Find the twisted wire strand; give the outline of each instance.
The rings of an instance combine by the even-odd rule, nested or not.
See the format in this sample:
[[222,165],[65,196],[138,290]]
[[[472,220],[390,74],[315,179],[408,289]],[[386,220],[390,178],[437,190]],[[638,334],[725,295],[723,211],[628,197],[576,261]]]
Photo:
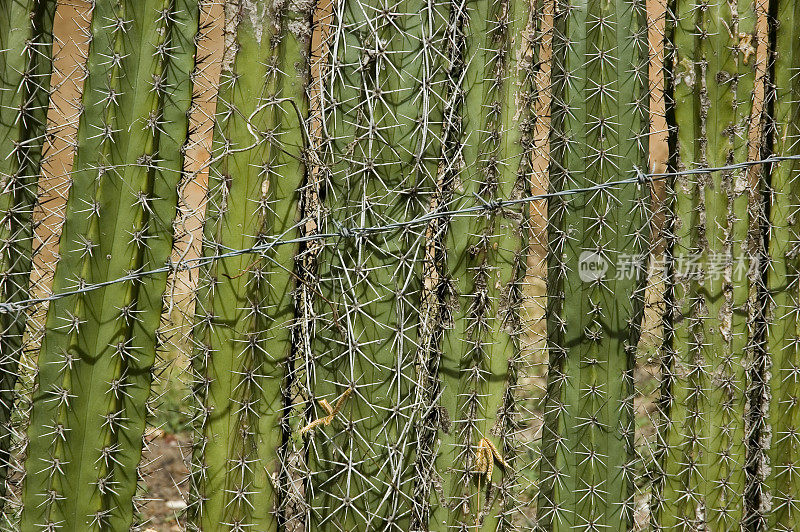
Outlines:
[[665,180],[673,177],[706,174],[714,172],[734,171],[761,165],[775,164],[785,161],[800,160],[800,155],[773,156],[758,160],[749,161],[714,167],[697,168],[672,172],[646,173],[634,168],[635,176],[629,178],[597,184],[593,186],[533,195],[513,200],[500,199],[487,201],[483,198],[475,198],[482,204],[458,209],[432,211],[414,219],[377,226],[355,227],[340,227],[336,233],[321,233],[295,238],[284,238],[287,233],[299,227],[304,221],[299,222],[288,231],[269,242],[242,249],[235,249],[219,246],[227,251],[219,254],[175,261],[170,261],[162,267],[141,271],[131,272],[126,275],[111,280],[90,284],[77,289],[56,293],[46,297],[32,298],[11,303],[5,302],[0,303],[0,313],[20,312],[32,306],[90,292],[117,283],[126,282],[161,273],[175,271],[185,271],[200,268],[217,260],[221,260],[246,254],[263,254],[274,248],[284,245],[337,238],[352,238],[426,224],[434,219],[470,215],[474,216],[487,211],[554,198],[611,189],[628,184],[644,185],[650,182]]

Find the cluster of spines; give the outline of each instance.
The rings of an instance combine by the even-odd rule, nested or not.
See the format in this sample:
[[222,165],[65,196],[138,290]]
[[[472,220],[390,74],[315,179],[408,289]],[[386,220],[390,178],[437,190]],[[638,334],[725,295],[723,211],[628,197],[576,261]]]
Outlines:
[[[181,169],[189,86],[181,83],[191,69],[196,9],[191,2],[164,0],[140,3],[111,2],[94,5],[91,43],[70,195],[60,245],[60,258],[55,274],[54,291],[76,290],[80,293],[54,301],[49,310],[39,360],[30,425],[22,500],[24,505],[19,526],[23,529],[68,527],[82,529],[130,528],[134,519],[133,497],[136,490],[151,373],[156,348],[153,333],[158,323],[166,274],[140,278],[137,273],[162,266],[170,254],[175,188]],[[92,292],[79,292],[83,286],[130,274],[130,279]]]
[[[752,195],[747,170],[677,176],[671,187],[673,210],[669,252],[673,266],[669,299],[665,308],[666,340],[662,357],[661,438],[660,461],[653,499],[654,526],[661,530],[677,526],[708,526],[729,528],[743,521],[746,483],[745,407],[747,354],[751,351],[750,295],[749,204]],[[690,170],[694,166],[719,166],[747,160],[751,128],[751,95],[755,81],[755,50],[746,49],[755,37],[755,15],[751,1],[707,3],[676,2],[670,10],[670,33],[675,49],[671,59],[676,170]]]
[[[29,279],[32,267],[33,243],[33,213],[37,199],[37,182],[45,139],[52,61],[52,28],[56,2],[48,0],[30,0],[25,2],[5,2],[0,5],[0,126],[0,270],[0,302],[12,304],[29,298]],[[19,438],[13,419],[13,408],[17,401],[15,389],[18,378],[20,360],[26,346],[25,331],[28,308],[7,310],[0,315],[0,508],[4,507],[8,488],[6,482],[11,468],[15,467],[11,449]]]
[[[197,402],[191,484],[190,526],[197,529],[274,530],[281,524],[282,486],[287,483],[285,409],[289,406],[287,380],[292,353],[293,294],[296,245],[284,245],[258,253],[211,261],[202,273],[195,312],[192,390]],[[296,221],[300,191],[304,181],[306,90],[312,7],[310,1],[268,4],[243,1],[225,2],[225,46],[217,107],[204,232],[204,256],[215,256],[227,250],[269,245],[272,241],[300,233]]]
[[[649,245],[648,187],[646,180],[636,183],[554,199],[549,202],[548,305],[546,312],[548,328],[549,374],[544,409],[538,523],[543,530],[626,528],[632,521],[637,460],[634,448],[633,374],[644,303],[644,272]],[[631,176],[648,168],[649,103],[647,26],[644,2],[621,0],[614,2],[558,3],[555,15],[552,82],[553,92],[550,173],[552,191],[586,186]],[[582,272],[580,261],[607,268],[606,275]]]

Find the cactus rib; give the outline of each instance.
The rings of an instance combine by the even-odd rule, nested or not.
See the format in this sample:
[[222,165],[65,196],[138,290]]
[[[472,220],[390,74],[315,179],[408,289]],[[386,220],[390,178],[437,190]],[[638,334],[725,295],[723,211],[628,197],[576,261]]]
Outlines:
[[[457,119],[450,159],[459,160],[460,165],[445,169],[443,180],[447,200],[458,206],[485,205],[486,211],[475,217],[457,217],[447,220],[442,250],[443,264],[439,290],[441,339],[438,372],[441,389],[437,413],[440,418],[439,447],[434,465],[443,485],[438,505],[431,511],[431,525],[457,529],[512,530],[518,502],[513,458],[516,453],[514,391],[520,356],[522,285],[525,274],[528,230],[526,206],[498,209],[491,206],[493,199],[514,199],[529,192],[532,123],[531,108],[532,41],[530,5],[525,2],[488,0],[465,4],[473,9],[453,9],[468,16],[462,21],[461,84],[456,93],[463,98],[455,112]],[[492,468],[494,460],[509,467]]]
[[[763,472],[763,503],[758,509],[764,530],[790,530],[800,528],[800,483],[797,476],[797,469],[800,458],[800,405],[797,399],[800,394],[798,339],[798,311],[800,304],[798,293],[798,275],[800,271],[796,247],[800,233],[797,214],[800,198],[798,192],[797,177],[800,166],[797,161],[785,161],[773,167],[770,179],[770,237],[768,253],[766,335],[765,350],[770,362],[767,377],[767,392],[768,402],[764,431],[767,435]],[[772,67],[774,84],[774,153],[783,156],[797,155],[797,142],[800,137],[800,106],[798,100],[800,85],[796,70],[800,54],[800,37],[797,24],[800,19],[800,5],[796,2],[777,0],[772,3],[772,17],[778,23],[772,28],[775,50]]]

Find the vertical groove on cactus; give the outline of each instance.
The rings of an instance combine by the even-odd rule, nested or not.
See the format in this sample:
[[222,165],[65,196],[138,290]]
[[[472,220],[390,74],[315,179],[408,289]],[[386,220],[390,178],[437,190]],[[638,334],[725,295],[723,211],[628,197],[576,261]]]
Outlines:
[[[797,475],[800,462],[800,358],[798,351],[798,313],[800,302],[798,283],[800,272],[797,251],[800,230],[797,217],[800,198],[798,191],[798,161],[785,161],[773,166],[770,179],[769,243],[766,272],[767,284],[766,335],[765,352],[770,362],[766,369],[766,390],[768,403],[764,425],[765,462],[763,468],[762,504],[759,508],[762,530],[792,530],[800,527],[800,482]],[[774,54],[771,67],[774,86],[772,100],[774,127],[772,134],[775,154],[781,156],[798,156],[797,142],[800,137],[800,106],[798,98],[800,91],[797,67],[800,56],[800,35],[797,25],[800,20],[800,3],[783,0],[774,0],[771,11]]]
[[[414,465],[415,473],[411,531],[431,530],[431,518],[434,524],[444,522],[441,513],[444,501],[443,476],[437,469],[436,459],[440,443],[440,429],[448,434],[452,422],[439,403],[441,388],[439,369],[442,357],[441,344],[443,330],[449,322],[449,284],[446,279],[446,249],[447,219],[435,216],[427,225],[425,235],[425,249],[423,257],[418,348],[414,395],[416,422],[415,460]],[[453,199],[454,176],[460,164],[460,135],[462,98],[461,78],[464,67],[463,48],[464,41],[463,19],[466,14],[465,0],[450,4],[444,39],[446,43],[445,79],[442,94],[444,99],[442,108],[441,157],[436,173],[437,183],[430,200],[429,212],[433,213],[448,209]]]
[[[406,221],[425,212],[436,182],[444,92],[443,43],[448,4],[431,0],[405,0],[396,3],[352,1],[336,3],[331,21],[331,39],[322,96],[321,161],[325,166],[323,174],[321,232],[342,234],[328,242],[318,255],[319,294],[315,296],[316,328],[311,348],[316,361],[310,379],[314,399],[332,404],[347,397],[329,425],[316,426],[310,438],[308,499],[311,506],[311,527],[317,530],[409,530],[413,506],[416,414],[414,385],[419,319],[421,263],[425,247],[425,228],[409,226],[373,233],[347,234],[347,227],[382,225]],[[315,419],[328,416],[315,400]]]
[[[33,239],[32,215],[37,197],[37,178],[39,174],[45,135],[52,62],[52,29],[56,3],[52,0],[5,0],[0,2],[0,302],[12,304],[28,298],[29,280],[32,265]],[[4,507],[12,434],[12,409],[16,401],[15,394],[19,360],[25,345],[24,339],[27,309],[22,308],[0,314],[0,466],[0,509]]]
[[[439,222],[429,230],[442,241],[431,263],[439,268],[436,290],[436,327],[441,329],[438,349],[430,349],[434,382],[427,383],[438,398],[429,415],[438,430],[434,482],[441,483],[429,518],[431,527],[479,530],[512,530],[519,504],[518,481],[514,467],[517,425],[515,390],[521,358],[520,342],[523,331],[521,313],[528,241],[528,206],[498,208],[491,203],[497,199],[513,199],[527,195],[530,189],[533,118],[532,113],[533,35],[530,4],[520,1],[490,0],[458,4],[453,8],[456,51],[452,75],[452,97],[447,106],[445,159],[440,168],[440,185],[443,208],[486,206],[486,211],[470,217],[454,217]],[[500,456],[485,453],[494,445]],[[487,467],[487,462],[497,462],[497,467]]]
[[305,495],[309,492],[311,477],[306,459],[312,442],[304,436],[304,428],[314,421],[314,407],[312,403],[315,357],[312,344],[316,329],[315,303],[319,294],[318,258],[324,244],[317,239],[324,216],[321,193],[330,173],[319,158],[324,125],[323,110],[326,97],[325,84],[329,73],[326,68],[330,54],[333,11],[335,7],[333,0],[321,0],[315,5],[310,58],[308,141],[306,182],[299,192],[301,220],[300,233],[307,241],[300,244],[296,259],[298,282],[295,294],[295,318],[292,342],[293,347],[287,380],[287,418],[284,427],[286,434],[285,460],[281,486],[286,490],[281,504],[286,528],[290,532],[304,530],[310,522],[311,502]]
[[[731,529],[743,520],[746,454],[744,429],[747,354],[749,350],[749,249],[749,187],[747,170],[677,176],[671,190],[674,194],[672,301],[666,311],[673,328],[665,356],[662,407],[667,420],[663,425],[663,474],[656,497],[655,522],[659,529],[706,527]],[[676,129],[675,166],[680,171],[699,166],[719,166],[747,160],[750,133],[751,97],[754,85],[755,51],[748,48],[755,37],[755,14],[751,1],[729,1],[697,6],[693,2],[678,0],[672,7],[674,122]]]
[[[193,461],[191,527],[206,531],[236,529],[277,530],[281,521],[279,480],[286,477],[281,469],[285,459],[282,427],[285,404],[286,380],[292,345],[294,266],[298,245],[283,245],[255,254],[242,254],[210,262],[203,272],[197,303],[194,337],[194,392],[199,403]],[[305,178],[305,163],[308,66],[313,1],[262,3],[245,0],[232,0],[225,3],[225,40],[204,234],[204,256],[217,255],[230,250],[269,245],[273,241],[299,235],[297,220],[300,191]]]
[[[749,203],[748,210],[749,221],[747,247],[750,264],[748,275],[750,290],[747,308],[749,331],[747,350],[749,357],[747,371],[745,434],[746,439],[744,513],[742,528],[748,530],[763,530],[764,477],[765,441],[768,417],[765,411],[768,407],[766,369],[769,360],[766,348],[768,293],[767,280],[769,269],[768,249],[770,234],[770,203],[768,182],[769,166],[758,165],[747,169]],[[753,84],[745,83],[738,88],[739,101],[747,101],[748,95],[744,91],[753,88],[748,153],[749,160],[763,159],[771,155],[774,120],[770,118],[774,111],[769,100],[774,94],[774,86],[770,85],[769,10],[774,7],[769,0],[754,0],[754,25],[751,36],[740,25],[740,49],[753,58]]]
[[[542,442],[541,489],[539,500],[539,525],[545,530],[622,530],[632,525],[634,465],[633,370],[644,305],[644,264],[649,246],[647,205],[650,188],[643,182],[566,197],[552,198],[548,205],[550,238],[547,315],[550,365]],[[638,0],[590,1],[582,3],[558,2],[555,20],[551,149],[551,188],[552,192],[630,177],[648,168],[649,97],[647,68],[648,54],[645,5]]]
[[181,171],[191,88],[188,78],[193,62],[197,6],[192,0],[116,1],[95,4],[92,37],[72,181],[53,289],[58,293],[132,274],[127,281],[53,301],[48,312],[46,330],[39,357],[37,387],[34,391],[20,530],[36,530],[56,526],[77,530],[128,529],[133,521],[133,499],[146,415],[144,409],[150,386],[150,372],[155,356],[155,331],[159,321],[167,272],[138,278],[135,273],[161,267],[169,257],[178,178]]

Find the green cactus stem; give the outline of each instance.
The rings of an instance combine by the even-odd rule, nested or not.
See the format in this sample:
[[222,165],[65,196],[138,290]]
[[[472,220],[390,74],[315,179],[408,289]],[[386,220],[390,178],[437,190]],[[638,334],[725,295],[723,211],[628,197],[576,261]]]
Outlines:
[[60,293],[130,275],[129,280],[54,300],[49,307],[33,399],[20,530],[27,532],[55,526],[68,530],[128,530],[134,522],[134,502],[156,343],[154,332],[159,324],[167,272],[139,277],[135,274],[163,267],[170,255],[178,182],[183,165],[182,149],[188,130],[187,112],[191,97],[189,74],[193,70],[198,7],[194,0],[114,0],[95,3],[91,31],[92,35],[72,179],[53,290]]
[[[677,527],[727,529],[739,526],[744,516],[746,442],[745,437],[746,369],[749,346],[748,300],[750,293],[748,271],[749,189],[746,170],[678,176],[672,186],[674,209],[672,244],[673,278],[672,297],[665,309],[668,339],[665,345],[661,408],[666,420],[662,427],[662,477],[657,479],[653,510],[657,529],[671,530]],[[750,130],[751,99],[755,78],[755,51],[748,48],[755,37],[755,13],[751,1],[718,2],[701,8],[691,1],[678,0],[672,7],[671,37],[675,51],[671,59],[677,170],[688,170],[702,166],[719,166],[747,160]]]
[[[798,311],[800,304],[798,281],[800,262],[796,249],[800,228],[797,212],[800,200],[797,178],[800,165],[797,161],[785,161],[774,166],[770,178],[771,204],[767,277],[766,354],[770,363],[767,382],[768,404],[764,429],[765,435],[762,498],[758,511],[764,530],[792,530],[800,527],[800,481],[797,476],[800,463],[800,354],[798,350]],[[775,53],[772,66],[775,91],[773,107],[775,126],[773,133],[775,155],[795,157],[798,153],[800,114],[800,81],[797,75],[797,66],[800,59],[800,34],[797,26],[800,21],[800,6],[796,2],[777,0],[772,2],[773,34]]]
[[[639,182],[609,189],[553,198],[549,202],[548,306],[547,311],[549,366],[542,441],[541,488],[538,505],[539,524],[543,530],[623,530],[632,525],[635,469],[633,399],[633,370],[643,311],[644,288],[643,271],[649,243],[647,215],[649,188]],[[580,3],[561,1],[556,4],[554,40],[550,186],[552,192],[629,178],[648,168],[648,117],[647,38],[644,2],[627,0],[591,0]]]
[[[255,254],[243,254],[214,261],[204,270],[198,297],[194,335],[194,389],[199,405],[192,474],[193,501],[190,510],[190,526],[205,531],[238,529],[279,530],[281,499],[279,480],[284,473],[283,429],[286,390],[292,346],[294,263],[299,245],[283,245]],[[307,91],[313,2],[284,2],[266,3],[243,0],[225,2],[225,45],[209,185],[207,216],[204,231],[204,256],[218,255],[230,249],[245,249],[300,235],[298,220],[300,195],[305,178]]]
[[466,18],[455,23],[461,26],[463,47],[456,95],[462,97],[450,127],[457,127],[446,157],[461,164],[445,166],[442,180],[447,208],[485,206],[487,210],[475,216],[451,218],[444,227],[438,325],[442,330],[438,356],[439,402],[434,411],[439,419],[438,450],[434,464],[437,476],[442,479],[442,491],[432,509],[429,524],[432,530],[513,530],[515,512],[519,503],[514,465],[516,427],[514,390],[521,356],[520,341],[523,331],[520,312],[522,303],[528,239],[527,204],[499,208],[491,206],[494,200],[518,198],[529,194],[533,124],[531,95],[533,64],[531,4],[513,0],[488,0],[467,3],[470,9],[453,9]]
[[425,213],[436,185],[445,80],[444,41],[449,5],[442,2],[403,0],[392,5],[377,1],[336,3],[331,22],[329,54],[324,70],[321,142],[319,149],[323,168],[321,233],[340,233],[319,251],[317,265],[316,328],[311,346],[315,360],[309,379],[316,419],[327,415],[318,402],[325,398],[332,405],[350,388],[351,394],[329,426],[319,426],[310,434],[308,498],[313,530],[410,530],[415,490],[415,448],[417,419],[415,378],[425,227],[417,225],[372,233],[349,234],[347,228],[377,226],[407,221]]

